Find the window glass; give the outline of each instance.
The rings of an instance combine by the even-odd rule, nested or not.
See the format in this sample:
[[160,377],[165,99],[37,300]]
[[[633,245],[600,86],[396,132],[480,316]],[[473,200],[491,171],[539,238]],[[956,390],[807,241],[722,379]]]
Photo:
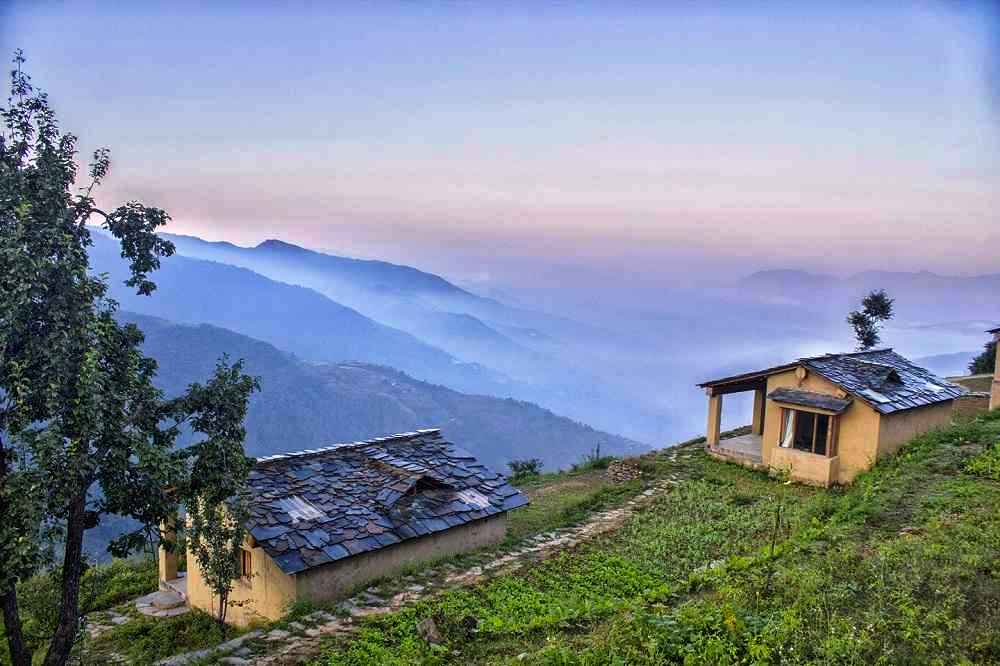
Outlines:
[[794,421],[795,433],[793,446],[797,449],[812,452],[813,450],[813,439],[815,420],[815,414],[796,410]]
[[252,574],[252,565],[251,552],[246,549],[240,549],[240,575],[245,578],[250,578]]
[[814,452],[821,455],[827,455],[827,439],[830,421],[829,415],[816,415],[815,445]]

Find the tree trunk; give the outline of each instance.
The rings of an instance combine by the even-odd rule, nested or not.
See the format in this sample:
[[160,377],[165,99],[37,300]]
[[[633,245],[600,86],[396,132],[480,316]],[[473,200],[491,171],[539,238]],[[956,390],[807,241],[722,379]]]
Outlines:
[[44,666],[64,666],[68,660],[77,635],[79,622],[79,594],[82,571],[82,544],[85,527],[86,493],[82,492],[73,499],[69,508],[63,568],[62,595],[58,624],[44,662]]
[[[18,609],[16,588],[13,583],[9,590],[4,590],[0,596],[0,604],[2,608],[4,628],[7,639],[9,653],[13,666],[31,666],[31,656],[28,652],[24,642],[22,625]],[[8,452],[0,438],[0,485],[2,485],[9,469],[8,460]],[[0,432],[4,432],[6,425],[6,419],[1,419],[0,424]]]
[[12,589],[0,596],[2,603],[4,625],[12,666],[31,666],[31,656],[27,651],[24,641],[21,622],[19,615],[17,603],[16,590]]
[[226,638],[228,628],[226,623],[226,619],[228,608],[228,592],[219,595],[220,604],[217,617],[223,642]]

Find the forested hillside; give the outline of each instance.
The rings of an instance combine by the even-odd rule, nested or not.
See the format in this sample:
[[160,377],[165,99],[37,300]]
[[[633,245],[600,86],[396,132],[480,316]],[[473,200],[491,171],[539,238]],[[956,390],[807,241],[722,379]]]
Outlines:
[[246,359],[246,371],[261,378],[262,390],[252,398],[247,423],[246,451],[255,456],[304,449],[426,427],[442,427],[446,436],[498,469],[505,469],[507,461],[517,458],[541,458],[549,468],[575,463],[599,445],[602,452],[619,454],[644,448],[632,441],[595,430],[527,402],[460,393],[442,386],[419,381],[392,368],[355,362],[310,364],[261,341],[210,325],[180,325],[154,318],[124,312],[123,317],[138,324],[146,334],[145,351],[160,363],[157,382],[169,394],[177,393],[189,383],[207,377],[220,355]]

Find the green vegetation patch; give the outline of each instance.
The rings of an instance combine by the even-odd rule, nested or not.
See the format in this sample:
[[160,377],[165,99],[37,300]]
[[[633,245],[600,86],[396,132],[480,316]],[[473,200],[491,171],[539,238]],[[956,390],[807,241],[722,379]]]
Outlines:
[[[609,536],[521,572],[441,596],[366,623],[358,635],[332,647],[321,663],[332,665],[469,663],[474,664],[755,664],[778,663],[915,664],[1000,663],[1000,484],[977,463],[994,454],[1000,434],[1000,413],[921,436],[846,489],[815,490],[788,484],[698,455],[690,465],[697,473]],[[418,635],[417,622],[431,617],[445,641],[431,646]],[[670,452],[644,462],[644,468],[659,468]]]
[[[753,492],[777,500],[776,492],[796,497],[812,495],[811,489],[775,485],[765,477],[736,467],[714,466],[717,475],[679,485],[675,491],[660,498],[618,532],[579,549],[562,554],[515,576],[502,576],[474,588],[457,589],[366,625],[359,635],[326,658],[328,664],[402,664],[446,662],[452,660],[491,661],[502,657],[516,646],[530,647],[552,634],[576,635],[590,630],[615,615],[672,599],[687,588],[689,572],[700,567],[707,569],[721,559],[766,547],[772,518],[768,502],[744,503],[733,498]],[[445,640],[444,646],[430,646],[420,638],[416,628],[418,619],[432,617]],[[793,517],[800,513],[793,504],[787,512]]]
[[[157,563],[151,559],[115,560],[107,564],[94,565],[87,568],[82,578],[80,594],[81,615],[94,614],[106,611],[123,602],[157,590],[158,584]],[[22,616],[26,643],[34,652],[45,646],[56,627],[59,609],[61,569],[56,569],[50,572],[32,577],[18,586],[18,601]],[[5,636],[0,622],[0,664],[9,663]]]
[[[88,659],[95,663],[100,663],[101,657],[116,654],[125,658],[127,663],[150,664],[171,655],[214,646],[224,640],[217,622],[212,616],[194,608],[185,614],[169,617],[152,617],[136,614],[129,621],[106,632],[86,646]],[[231,628],[224,639],[234,638],[243,631]]]

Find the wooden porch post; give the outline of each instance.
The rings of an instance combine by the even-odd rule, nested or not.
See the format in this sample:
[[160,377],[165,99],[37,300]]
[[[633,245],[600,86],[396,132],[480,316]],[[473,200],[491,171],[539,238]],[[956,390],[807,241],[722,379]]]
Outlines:
[[996,410],[1000,409],[1000,331],[994,334],[994,339],[997,343],[996,354],[996,363],[993,380],[991,388],[991,398],[989,408],[991,410]]
[[765,394],[764,389],[756,389],[754,392],[754,399],[752,419],[751,432],[755,435],[762,435],[764,427]]
[[[159,578],[161,583],[176,579],[178,571],[178,554],[176,545],[172,552],[168,552],[161,544],[158,554]],[[161,524],[161,530],[164,538],[176,543],[176,518]]]
[[721,427],[722,395],[713,395],[709,392],[708,414],[706,436],[706,441],[709,446],[715,446],[719,443]]

